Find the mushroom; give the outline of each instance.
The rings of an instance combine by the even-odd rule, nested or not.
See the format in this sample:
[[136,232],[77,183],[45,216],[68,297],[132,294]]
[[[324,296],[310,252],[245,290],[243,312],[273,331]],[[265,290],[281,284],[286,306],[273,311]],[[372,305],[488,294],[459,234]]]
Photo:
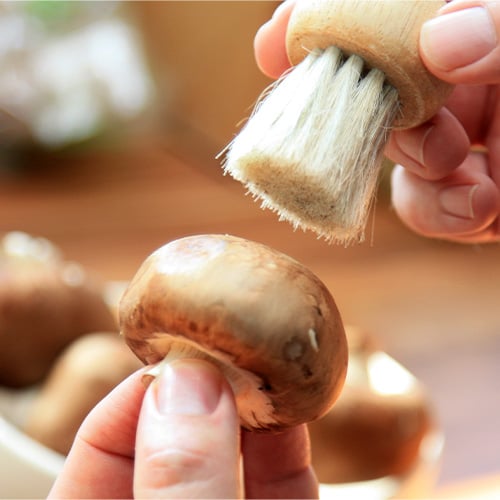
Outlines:
[[104,299],[102,285],[88,274],[81,265],[63,259],[57,247],[47,240],[16,231],[5,234],[0,243],[0,345],[0,384],[8,387],[19,388],[40,382],[47,374],[52,364],[67,344],[79,336],[94,331],[118,331],[117,321]]
[[410,472],[421,459],[423,452],[435,436],[435,424],[427,394],[419,381],[398,363],[378,349],[376,340],[367,331],[347,324],[346,331],[349,348],[349,367],[345,386],[334,407],[322,418],[308,425],[311,442],[312,462],[320,483],[333,484],[372,480],[387,476],[401,477]]
[[108,332],[94,332],[80,337],[67,346],[52,367],[48,376],[37,393],[23,426],[24,431],[27,435],[48,447],[64,455],[68,453],[73,442],[77,431],[84,419],[92,408],[121,381],[140,367],[141,363],[132,353],[118,333]]
[[119,309],[119,319],[121,331],[130,347],[145,364],[152,364],[181,357],[203,358],[211,361],[223,371],[234,390],[242,426],[254,430],[275,430],[314,420],[326,413],[341,392],[347,369],[347,345],[342,321],[334,300],[325,285],[309,270],[294,259],[264,245],[229,235],[197,235],[173,241],[156,250],[145,260],[122,297]]

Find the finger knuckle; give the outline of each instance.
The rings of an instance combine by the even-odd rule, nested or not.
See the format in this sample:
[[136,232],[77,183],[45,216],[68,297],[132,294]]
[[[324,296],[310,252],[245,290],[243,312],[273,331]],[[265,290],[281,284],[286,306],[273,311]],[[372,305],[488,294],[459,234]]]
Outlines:
[[204,472],[204,465],[208,458],[204,453],[192,450],[183,450],[179,449],[175,450],[169,449],[152,453],[148,456],[145,464],[149,478],[148,482],[151,487],[159,489],[169,488],[181,484],[203,479],[199,477]]

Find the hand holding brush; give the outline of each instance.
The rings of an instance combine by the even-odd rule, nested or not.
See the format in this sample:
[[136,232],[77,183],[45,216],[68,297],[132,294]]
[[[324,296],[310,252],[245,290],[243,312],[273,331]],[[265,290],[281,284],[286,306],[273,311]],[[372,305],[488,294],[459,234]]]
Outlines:
[[[435,9],[438,20],[424,21],[420,43],[415,49],[427,67],[441,79],[458,84],[444,109],[439,104],[423,124],[410,125],[409,129],[396,131],[390,135],[388,144],[384,145],[387,156],[404,164],[407,170],[395,169],[394,177],[395,187],[393,196],[396,209],[408,225],[421,233],[466,241],[470,239],[490,240],[498,238],[498,230],[491,224],[499,213],[498,186],[493,178],[465,164],[463,168],[457,169],[466,157],[470,161],[482,159],[491,163],[492,157],[475,151],[469,154],[470,144],[481,144],[493,138],[495,130],[489,128],[487,137],[479,137],[484,127],[486,103],[492,98],[490,87],[463,87],[460,83],[498,82],[498,50],[496,46],[495,20],[498,21],[498,5],[494,3],[464,2],[458,1]],[[262,71],[275,78],[290,65],[286,52],[285,33],[289,27],[288,18],[295,2],[285,2],[270,22],[263,26],[257,35],[255,42],[257,60]],[[433,64],[429,54],[432,50],[443,58],[455,59],[468,56],[474,48],[485,53],[478,64],[471,59],[463,64],[459,61],[447,70]],[[325,237],[344,243],[361,238],[363,226],[347,226],[347,230],[330,225]],[[465,195],[466,203],[472,203],[474,217],[453,214],[455,195],[444,193],[444,186],[462,188],[455,191],[458,197]],[[367,2],[373,5],[384,3],[396,5],[414,4],[430,6],[433,2],[374,2]],[[486,18],[486,26],[493,29],[493,42],[486,37],[492,32],[478,26]],[[301,218],[296,225],[317,230]],[[445,18],[449,20],[450,29],[445,30],[439,23]],[[358,127],[350,113],[352,134]],[[474,187],[473,197],[467,195],[468,186]],[[442,205],[451,205],[444,210],[438,198],[442,194]],[[440,39],[432,42],[431,31]],[[291,170],[288,174],[291,185],[293,174]],[[334,220],[337,216],[326,210]],[[323,224],[330,223],[325,216]],[[464,43],[470,50],[464,50]],[[369,195],[368,206],[372,202]],[[402,15],[394,17],[401,20]]]

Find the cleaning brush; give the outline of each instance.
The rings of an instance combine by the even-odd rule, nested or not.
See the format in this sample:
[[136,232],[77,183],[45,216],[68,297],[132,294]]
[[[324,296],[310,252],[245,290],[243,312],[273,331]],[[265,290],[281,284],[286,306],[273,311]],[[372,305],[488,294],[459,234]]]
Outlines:
[[367,220],[374,201],[385,147],[392,128],[410,128],[425,122],[441,107],[451,90],[451,86],[430,74],[419,57],[418,46],[420,28],[425,21],[433,17],[445,2],[438,0],[297,0],[287,28],[287,50],[292,68],[263,94],[250,117],[240,132],[225,150],[224,171],[245,185],[250,193],[262,201],[262,207],[276,211],[281,219],[288,220],[295,228],[310,229],[328,241],[346,245],[363,240]]

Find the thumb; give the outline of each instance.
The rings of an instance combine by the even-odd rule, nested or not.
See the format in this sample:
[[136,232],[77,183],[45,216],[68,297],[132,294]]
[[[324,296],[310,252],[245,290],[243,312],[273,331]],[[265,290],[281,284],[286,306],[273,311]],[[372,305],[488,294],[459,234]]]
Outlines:
[[491,84],[500,83],[500,46],[499,42],[500,20],[500,2],[472,0],[456,0],[447,4],[439,11],[439,15],[423,25],[420,36],[420,51],[422,59],[430,71],[438,77],[446,81],[457,84]]
[[134,498],[241,498],[240,470],[239,421],[231,388],[218,370],[209,363],[197,360],[177,360],[163,366],[160,374],[150,385],[145,396],[137,428],[134,479]]

